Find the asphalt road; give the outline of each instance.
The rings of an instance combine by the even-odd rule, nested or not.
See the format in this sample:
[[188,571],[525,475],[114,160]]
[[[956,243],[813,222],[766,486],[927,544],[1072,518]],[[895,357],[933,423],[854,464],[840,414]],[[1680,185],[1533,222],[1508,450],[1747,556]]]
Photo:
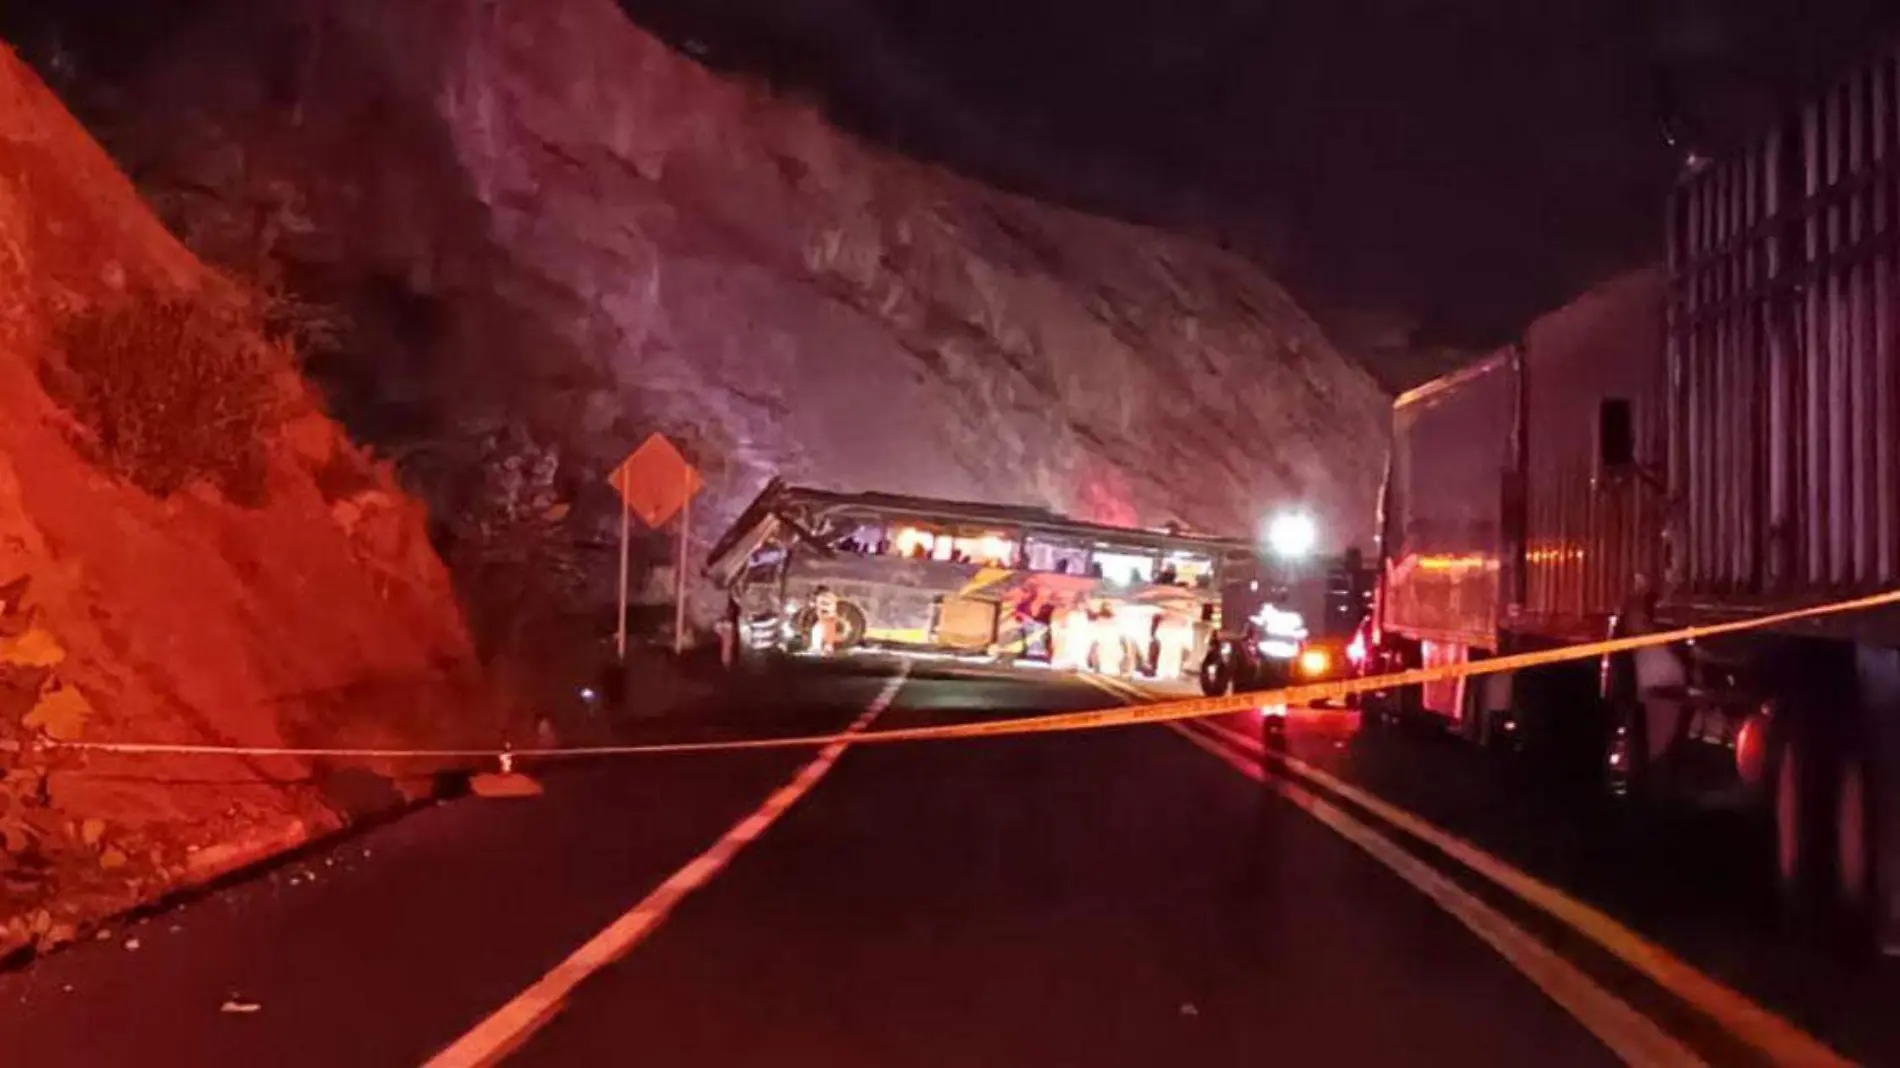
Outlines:
[[[816,769],[810,750],[629,757],[547,772],[540,799],[466,799],[435,806],[0,977],[0,1063],[40,1065],[417,1065],[446,1048],[498,1054],[525,1065],[917,1065],[1606,1064],[1652,1037],[1662,1050],[1715,1063],[1763,1063],[1759,1051],[1659,984],[1405,833],[1309,781],[1305,808],[1263,785],[1250,743],[1260,721],[1246,714],[1182,731],[1163,726],[960,742],[858,746]],[[1878,966],[1857,973],[1760,934],[1745,901],[1708,908],[1709,885],[1686,875],[1653,892],[1648,858],[1610,848],[1573,814],[1524,802],[1526,783],[1431,740],[1363,732],[1349,713],[1295,713],[1287,751],[1489,849],[1500,862],[1553,881],[1682,953],[1689,963],[1851,1056],[1886,1062],[1894,977]],[[893,663],[867,660],[846,669],[803,669],[750,680],[719,715],[758,718],[761,733],[841,730],[885,694],[890,705],[868,730],[1105,705],[1116,696],[1083,682],[920,663],[892,696]]]

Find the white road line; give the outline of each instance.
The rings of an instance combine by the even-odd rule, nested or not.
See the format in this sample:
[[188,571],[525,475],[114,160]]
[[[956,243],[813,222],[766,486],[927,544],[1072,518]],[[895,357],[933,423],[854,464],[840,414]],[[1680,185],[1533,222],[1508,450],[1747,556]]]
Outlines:
[[[1522,871],[1464,839],[1288,754],[1268,753],[1293,774],[1336,793],[1431,846],[1565,924],[1696,1009],[1774,1063],[1842,1067],[1852,1063],[1797,1026],[1714,979],[1599,910]],[[1200,721],[1200,725],[1257,754],[1260,742],[1213,721]]]
[[1302,788],[1276,776],[1267,780],[1257,763],[1181,724],[1167,724],[1173,730],[1250,778],[1265,782],[1281,796],[1371,855],[1454,917],[1536,985],[1626,1063],[1639,1066],[1685,1066],[1706,1064],[1698,1055],[1512,921],[1370,827]]
[[[773,792],[758,809],[734,825],[714,845],[680,869],[634,907],[597,934],[546,975],[429,1060],[424,1068],[473,1068],[494,1065],[555,1016],[573,991],[595,972],[619,959],[656,930],[680,902],[719,873],[745,846],[755,840],[831,770],[850,743],[841,739],[826,746],[790,780]],[[893,702],[909,671],[903,663],[866,710],[846,730],[847,735],[863,731]]]

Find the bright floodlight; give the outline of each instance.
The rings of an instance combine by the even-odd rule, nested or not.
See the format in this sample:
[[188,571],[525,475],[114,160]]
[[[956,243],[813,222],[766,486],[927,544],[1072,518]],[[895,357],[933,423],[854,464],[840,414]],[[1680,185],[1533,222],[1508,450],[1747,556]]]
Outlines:
[[1317,528],[1313,518],[1303,513],[1284,513],[1273,518],[1268,525],[1266,533],[1268,545],[1277,556],[1289,559],[1302,558],[1312,551],[1318,540]]

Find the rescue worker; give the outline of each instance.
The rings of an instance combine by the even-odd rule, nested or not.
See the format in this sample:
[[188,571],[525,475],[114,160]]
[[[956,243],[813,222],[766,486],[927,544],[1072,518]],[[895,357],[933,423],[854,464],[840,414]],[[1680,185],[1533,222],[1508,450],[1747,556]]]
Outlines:
[[1092,618],[1091,634],[1097,668],[1102,674],[1118,677],[1122,675],[1126,660],[1124,647],[1125,637],[1120,631],[1112,605],[1103,601]]
[[1029,652],[1031,645],[1026,641],[1026,654],[1053,664],[1055,658],[1054,647],[1054,621],[1057,609],[1053,601],[1044,600],[1035,611],[1034,653]]
[[1174,612],[1162,612],[1157,617],[1154,630],[1155,653],[1153,666],[1156,679],[1177,679],[1182,677],[1188,657],[1194,643],[1194,627],[1184,616]]
[[738,659],[738,644],[740,640],[743,615],[737,600],[728,598],[727,610],[715,626],[715,631],[719,640],[720,660],[722,668],[728,670],[734,667]]
[[1086,662],[1091,630],[1088,614],[1082,606],[1079,598],[1070,598],[1064,603],[1058,603],[1052,615],[1051,638],[1051,667],[1061,670],[1076,670]]
[[1019,636],[1020,655],[1026,659],[1050,659],[1050,629],[1053,616],[1053,606],[1045,592],[1038,587],[1030,586],[1022,589],[1010,598],[1008,610],[1013,629]]
[[809,649],[814,654],[827,657],[835,654],[842,638],[843,623],[839,616],[837,595],[828,590],[820,589],[814,597],[815,618],[811,631]]

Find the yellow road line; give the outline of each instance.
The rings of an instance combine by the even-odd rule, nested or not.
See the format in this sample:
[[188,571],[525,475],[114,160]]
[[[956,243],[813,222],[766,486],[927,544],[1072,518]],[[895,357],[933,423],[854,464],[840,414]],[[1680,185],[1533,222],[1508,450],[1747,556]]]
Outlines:
[[1373,857],[1426,896],[1493,949],[1627,1064],[1642,1066],[1683,1066],[1705,1064],[1696,1053],[1501,913],[1403,849],[1370,826],[1283,778],[1266,778],[1257,763],[1234,753],[1183,724],[1169,724],[1169,728],[1250,778],[1264,782],[1278,794]]
[[[1287,770],[1362,807],[1393,826],[1426,843],[1565,924],[1697,1010],[1775,1063],[1822,1066],[1852,1064],[1805,1031],[1709,976],[1599,910],[1530,875],[1440,827],[1291,756],[1267,750],[1266,755]],[[1260,752],[1260,742],[1218,724],[1204,721],[1199,725],[1234,744]]]
[[1085,672],[1078,672],[1075,677],[1119,699],[1144,702],[1152,699],[1133,684],[1118,678]]
[[[757,838],[823,779],[850,744],[848,737],[827,746],[753,812],[731,827],[715,844],[679,870],[635,906],[589,940],[553,970],[429,1060],[424,1068],[484,1068],[499,1062],[555,1016],[580,983],[626,954],[661,926],[679,903],[724,869],[739,852]],[[847,736],[863,730],[892,703],[908,671],[901,663],[897,673],[846,732]]]

